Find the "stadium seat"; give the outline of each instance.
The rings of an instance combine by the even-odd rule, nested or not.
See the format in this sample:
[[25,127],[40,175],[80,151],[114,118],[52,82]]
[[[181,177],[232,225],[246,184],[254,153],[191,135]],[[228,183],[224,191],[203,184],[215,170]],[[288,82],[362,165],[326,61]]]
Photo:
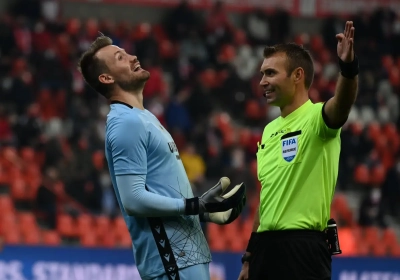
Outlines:
[[78,236],[82,236],[84,234],[88,231],[92,230],[93,224],[92,216],[91,216],[87,214],[82,214],[77,217],[77,234]]
[[379,242],[380,238],[380,232],[378,228],[373,226],[369,227],[367,227],[363,229],[364,233],[364,241],[368,243],[368,244],[372,244],[381,243]]
[[115,235],[113,231],[111,231],[103,235],[100,239],[100,244],[105,247],[111,248],[116,246],[117,243]]
[[27,231],[23,233],[22,234],[23,243],[29,245],[36,245],[41,243],[41,237],[40,232],[37,228],[33,229],[33,228],[29,231]]
[[74,236],[75,232],[75,227],[73,219],[70,215],[64,214],[59,214],[57,217],[57,230],[62,237],[70,237]]
[[229,251],[234,252],[236,253],[245,251],[247,245],[244,241],[242,237],[242,235],[237,235],[236,238],[232,239],[231,238],[228,242],[227,240],[228,246]]
[[132,240],[130,235],[128,231],[126,229],[122,234],[116,235],[116,245],[123,248],[128,248],[132,247]]
[[23,147],[19,152],[22,160],[24,161],[24,164],[33,163],[35,160],[35,152],[33,148],[29,147]]
[[251,137],[251,131],[249,129],[245,128],[240,128],[239,131],[239,142],[240,146],[244,147],[248,147],[250,143]]
[[19,227],[22,234],[27,234],[32,231],[37,231],[38,229],[37,222],[35,217],[33,213],[29,212],[22,212],[24,213],[19,213],[18,216]]
[[389,255],[393,257],[400,258],[400,244],[396,244],[396,245],[389,247]]
[[2,215],[0,217],[1,222],[0,224],[2,233],[6,233],[5,232],[10,230],[14,230],[18,231],[18,228],[17,217],[14,213],[10,212],[11,213],[2,213]]
[[128,230],[123,217],[122,216],[118,216],[118,217],[114,219],[113,224],[113,228],[115,233],[117,237],[119,237],[129,232],[128,231]]
[[0,211],[2,214],[3,215],[6,213],[12,213],[15,211],[14,204],[10,196],[6,195],[1,195],[0,198]]
[[381,164],[380,164],[371,168],[370,175],[370,182],[371,184],[380,186],[384,181],[386,176],[386,172],[385,167]]
[[4,185],[5,186],[9,185],[10,181],[10,177],[8,173],[6,171],[2,166],[0,160],[0,185]]
[[90,231],[86,233],[80,237],[80,244],[84,247],[96,247],[98,244],[98,240],[96,234]]
[[378,243],[371,246],[372,250],[371,249],[372,254],[376,257],[383,257],[387,256],[387,246],[386,246],[383,244]]
[[210,240],[211,240],[215,239],[222,234],[221,231],[222,233],[221,227],[219,225],[212,223],[208,223],[207,228],[207,239]]
[[357,256],[359,256],[361,257],[370,255],[371,249],[371,248],[370,244],[367,243],[362,240],[357,240]]
[[94,218],[94,224],[96,233],[98,236],[102,236],[107,233],[108,233],[111,226],[111,223],[109,218],[105,216],[99,216]]
[[368,167],[364,164],[360,164],[355,168],[354,173],[354,179],[355,183],[361,184],[363,185],[368,184],[370,180],[370,176]]
[[375,142],[380,135],[381,135],[381,131],[379,123],[375,122],[373,122],[368,125],[368,135],[371,140]]
[[242,230],[242,234],[243,236],[246,240],[251,237],[250,236],[252,231],[253,225],[253,217],[249,217],[243,221]]
[[353,234],[353,232],[352,228],[348,227],[343,227],[345,228],[339,228],[338,231],[339,238],[339,242],[342,252],[341,256],[355,256],[357,253],[357,243]]
[[228,247],[225,239],[222,237],[209,242],[210,248],[212,250],[216,252],[228,251]]
[[22,240],[21,236],[17,228],[14,229],[10,228],[4,233],[4,242],[7,244],[13,245],[20,244]]
[[395,246],[397,246],[398,243],[396,234],[394,230],[390,228],[388,228],[384,230],[382,234],[382,243],[383,243],[390,247]]
[[13,180],[11,187],[11,197],[15,200],[19,201],[23,201],[26,200],[27,196],[27,189],[25,183],[22,179],[15,179],[17,180]]
[[52,246],[57,246],[61,244],[61,240],[59,234],[55,231],[44,231],[42,235],[43,242],[45,245]]

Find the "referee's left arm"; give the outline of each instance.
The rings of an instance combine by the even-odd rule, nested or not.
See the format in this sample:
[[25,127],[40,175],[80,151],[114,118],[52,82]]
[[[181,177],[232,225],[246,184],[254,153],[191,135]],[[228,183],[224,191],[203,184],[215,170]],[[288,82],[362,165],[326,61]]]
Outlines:
[[358,87],[358,69],[359,71],[358,59],[354,53],[354,31],[353,22],[349,21],[346,24],[344,32],[337,35],[338,43],[337,49],[341,73],[338,79],[334,97],[327,101],[324,107],[324,118],[327,125],[332,128],[339,128],[345,123],[352,107],[356,99]]

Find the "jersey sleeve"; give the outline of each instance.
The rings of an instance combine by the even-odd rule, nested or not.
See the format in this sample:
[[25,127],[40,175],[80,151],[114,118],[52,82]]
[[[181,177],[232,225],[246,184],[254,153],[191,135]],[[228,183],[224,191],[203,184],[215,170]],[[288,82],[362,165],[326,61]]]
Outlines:
[[115,175],[147,175],[147,140],[148,134],[145,126],[141,119],[138,116],[129,114],[124,114],[111,121],[108,125],[108,135],[107,139],[111,152]]
[[341,129],[341,127],[337,128],[330,128],[326,123],[324,115],[324,107],[326,103],[318,103],[313,105],[312,112],[313,115],[311,121],[311,125],[314,131],[317,135],[323,139],[328,139],[332,138],[339,137]]

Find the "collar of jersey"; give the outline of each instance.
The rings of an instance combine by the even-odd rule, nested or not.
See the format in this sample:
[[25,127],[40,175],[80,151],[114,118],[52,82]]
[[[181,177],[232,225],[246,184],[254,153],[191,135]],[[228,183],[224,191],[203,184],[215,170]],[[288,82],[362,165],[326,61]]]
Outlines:
[[291,120],[295,118],[300,115],[308,109],[312,104],[311,100],[310,99],[294,111],[284,118],[281,115],[279,118],[281,122],[286,122]]

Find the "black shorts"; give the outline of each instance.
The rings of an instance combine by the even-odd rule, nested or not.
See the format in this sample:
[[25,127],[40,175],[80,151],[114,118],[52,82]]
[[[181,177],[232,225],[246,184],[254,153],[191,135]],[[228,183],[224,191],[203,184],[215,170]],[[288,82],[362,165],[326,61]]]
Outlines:
[[252,253],[252,257],[249,266],[249,280],[331,280],[331,255],[328,249],[328,245],[325,234],[321,232],[308,230],[290,230],[288,231],[271,231],[259,233],[257,240],[257,245]]

